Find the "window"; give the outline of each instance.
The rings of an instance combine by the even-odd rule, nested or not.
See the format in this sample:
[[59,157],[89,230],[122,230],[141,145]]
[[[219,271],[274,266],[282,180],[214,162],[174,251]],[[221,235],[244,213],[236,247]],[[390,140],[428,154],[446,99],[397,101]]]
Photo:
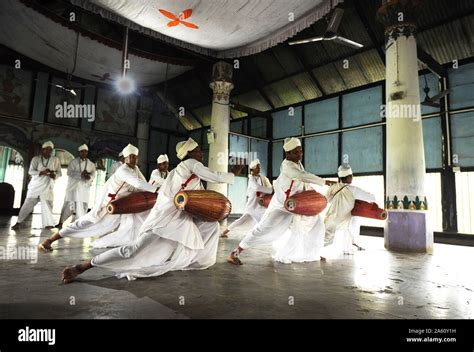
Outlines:
[[474,172],[455,172],[456,193],[457,213],[458,232],[463,233],[474,234]]

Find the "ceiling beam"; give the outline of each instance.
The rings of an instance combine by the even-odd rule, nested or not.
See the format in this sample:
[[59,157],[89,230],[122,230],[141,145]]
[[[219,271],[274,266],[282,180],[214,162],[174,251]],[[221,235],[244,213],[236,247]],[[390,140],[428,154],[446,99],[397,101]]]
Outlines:
[[377,39],[377,37],[369,19],[367,17],[364,11],[360,2],[360,1],[355,0],[357,1],[352,1],[353,4],[355,9],[358,16],[365,28],[368,35],[380,58],[384,64],[385,66],[385,53],[383,49],[382,48],[383,44],[380,44]]
[[431,55],[426,52],[419,46],[417,46],[417,50],[418,60],[425,64],[429,70],[435,74],[440,78],[445,77],[447,77],[447,71],[445,67],[444,67],[435,60]]
[[248,115],[247,117],[259,116],[260,117],[266,117],[267,115],[271,115],[270,113],[258,110],[241,104],[235,101],[231,100],[230,103],[230,107],[235,110],[245,113],[249,114]]

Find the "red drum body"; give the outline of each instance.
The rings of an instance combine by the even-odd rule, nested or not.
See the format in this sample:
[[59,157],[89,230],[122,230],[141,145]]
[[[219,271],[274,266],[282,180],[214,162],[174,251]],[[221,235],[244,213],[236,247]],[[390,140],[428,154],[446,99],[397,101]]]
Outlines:
[[385,220],[387,217],[387,212],[383,209],[379,208],[376,203],[370,203],[360,200],[356,200],[354,207],[351,213],[353,216],[357,216],[376,219],[381,220]]
[[327,201],[325,197],[321,194],[315,191],[304,191],[294,195],[290,197],[286,200],[284,205],[287,210],[295,214],[301,215],[312,216],[317,215],[323,211],[327,205]]
[[198,219],[205,221],[221,221],[225,219],[229,216],[232,207],[230,201],[223,195],[215,191],[199,190],[192,190],[190,191],[181,191],[176,194],[174,198],[174,203],[177,209],[182,209]]
[[134,192],[122,198],[113,201],[107,205],[107,212],[110,214],[124,214],[137,213],[145,211],[151,209],[155,205],[157,197],[157,193],[147,192]]

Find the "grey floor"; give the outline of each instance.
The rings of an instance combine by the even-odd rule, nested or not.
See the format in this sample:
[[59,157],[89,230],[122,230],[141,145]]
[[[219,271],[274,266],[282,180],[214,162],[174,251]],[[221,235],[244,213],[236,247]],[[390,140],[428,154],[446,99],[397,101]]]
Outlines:
[[[334,258],[325,263],[318,262],[286,265],[272,262],[270,248],[254,249],[243,255],[244,265],[238,268],[225,262],[226,255],[237,243],[240,236],[220,240],[217,263],[211,269],[200,271],[173,272],[157,278],[129,281],[112,277],[108,271],[96,269],[87,272],[75,284],[61,285],[60,274],[64,266],[76,263],[101,251],[91,249],[89,240],[68,239],[56,246],[53,253],[45,254],[35,251],[39,242],[51,234],[50,230],[35,229],[39,224],[39,215],[34,215],[29,227],[17,232],[10,230],[11,221],[15,222],[16,217],[0,217],[0,318],[140,318],[306,318],[329,319],[470,319],[474,318],[474,248],[436,244],[434,255],[390,253],[383,248],[383,238],[362,236],[361,242],[368,250],[349,256]],[[13,259],[4,253],[12,249],[21,254],[23,259]]]

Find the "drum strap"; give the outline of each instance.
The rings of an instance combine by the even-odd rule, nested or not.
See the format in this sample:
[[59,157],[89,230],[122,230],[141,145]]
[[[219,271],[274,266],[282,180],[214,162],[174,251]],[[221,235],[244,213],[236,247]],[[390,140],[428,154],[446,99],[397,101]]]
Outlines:
[[185,181],[186,182],[182,184],[181,187],[180,191],[183,191],[193,179],[197,177],[195,174],[191,174],[191,176]]
[[333,195],[333,198],[341,191],[349,185],[346,185],[342,187]]
[[124,186],[125,182],[123,182],[116,192],[115,194],[110,193],[109,192],[108,197],[111,198],[109,202],[107,203],[109,204],[116,199],[116,197],[118,193],[121,189]]
[[286,196],[286,199],[288,199],[292,189],[294,182],[294,180],[292,180],[290,186],[290,188],[285,192]]

